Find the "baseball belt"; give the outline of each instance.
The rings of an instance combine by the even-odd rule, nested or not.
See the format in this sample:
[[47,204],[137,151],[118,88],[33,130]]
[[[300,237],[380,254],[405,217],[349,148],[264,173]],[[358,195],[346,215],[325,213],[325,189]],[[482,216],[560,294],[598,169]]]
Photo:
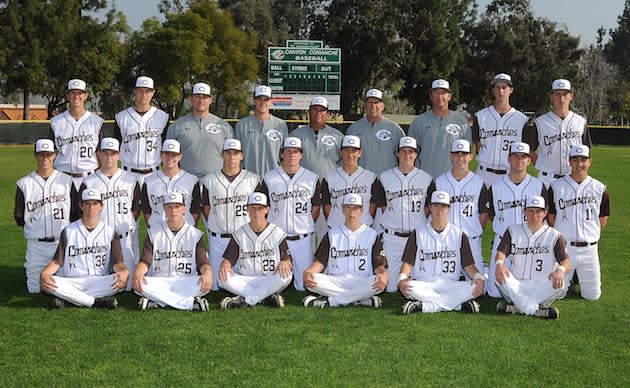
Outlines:
[[558,179],[564,177],[565,175],[558,174],[552,173],[542,172],[540,173],[544,176],[553,176],[554,179]]
[[159,170],[159,166],[151,168],[145,169],[139,169],[131,168],[124,166],[123,165],[123,169],[126,170],[136,173],[142,174],[146,174]]
[[290,241],[296,241],[309,236],[309,234],[301,234],[299,235],[287,236],[286,239]]
[[66,174],[74,178],[79,178],[87,176],[93,173],[93,171],[88,171],[80,173],[75,173],[63,171]]
[[384,228],[384,232],[388,234],[392,234],[399,237],[407,238],[410,236],[411,232],[398,232],[394,231]]
[[49,237],[45,238],[39,238],[38,241],[41,242],[53,242],[57,241],[57,239],[53,237]]
[[222,234],[213,232],[210,232],[210,235],[214,237],[229,238],[233,237],[232,236],[231,234],[227,233]]
[[507,173],[507,170],[499,170],[486,167],[479,165],[480,170],[485,170],[485,171],[501,175],[503,175]]
[[579,247],[583,247],[595,245],[599,242],[590,242],[592,243],[586,242],[573,242],[573,241],[569,243],[572,246]]

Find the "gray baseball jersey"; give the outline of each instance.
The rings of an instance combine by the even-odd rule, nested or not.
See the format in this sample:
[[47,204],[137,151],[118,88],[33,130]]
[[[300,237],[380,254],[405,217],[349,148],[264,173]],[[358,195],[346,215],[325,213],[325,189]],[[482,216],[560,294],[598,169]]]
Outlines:
[[53,140],[58,153],[54,163],[55,168],[63,172],[78,174],[94,170],[98,168],[98,162],[96,157],[96,153],[102,135],[101,130],[103,122],[102,118],[88,111],[87,110],[79,120],[75,120],[68,111],[53,117],[50,121],[51,131],[51,139]]
[[322,178],[326,173],[335,168],[339,165],[340,155],[339,153],[344,135],[336,129],[326,125],[324,128],[316,132],[308,126],[298,128],[291,132],[290,136],[300,138],[302,143],[303,155],[301,165],[305,168],[315,173]]
[[263,177],[265,173],[279,166],[279,156],[283,141],[288,135],[288,131],[287,124],[282,120],[272,115],[269,120],[263,121],[258,120],[255,116],[251,115],[240,120],[235,126],[235,138],[241,141],[243,154],[244,152],[243,168]]
[[114,137],[118,139],[120,143],[120,158],[122,166],[139,170],[145,170],[158,167],[161,164],[160,153],[162,146],[162,140],[165,135],[164,131],[168,125],[169,119],[169,115],[165,112],[152,106],[148,111],[141,115],[132,107],[130,107],[117,113],[115,117],[114,133]]
[[373,203],[372,195],[373,187],[376,178],[375,174],[361,167],[351,175],[347,174],[341,166],[326,174],[322,182],[322,204],[331,204],[331,210],[327,220],[328,226],[331,228],[338,225],[343,224],[345,220],[342,209],[342,203],[344,195],[352,193],[361,195],[363,200],[364,208],[363,214],[361,218],[361,223],[370,226],[374,220],[369,211],[370,203]]
[[359,137],[361,142],[362,155],[358,162],[360,166],[378,175],[387,170],[393,168],[397,165],[397,160],[396,153],[398,149],[399,141],[405,134],[401,127],[396,123],[384,117],[376,123],[370,123],[365,116],[351,125],[347,130],[346,135],[354,135]]
[[472,138],[474,142],[479,141],[481,145],[476,158],[480,165],[497,170],[509,170],[508,156],[511,144],[515,142],[521,142],[523,138],[523,131],[528,121],[528,117],[521,112],[513,108],[502,115],[498,113],[493,105],[491,105],[475,113],[475,120],[472,129]]

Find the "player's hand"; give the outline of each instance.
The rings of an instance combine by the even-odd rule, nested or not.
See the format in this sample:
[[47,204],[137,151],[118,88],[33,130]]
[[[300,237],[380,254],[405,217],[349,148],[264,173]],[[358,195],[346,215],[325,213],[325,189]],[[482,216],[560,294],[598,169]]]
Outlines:
[[412,286],[410,282],[410,279],[406,279],[399,281],[398,286],[398,287],[400,291],[406,298],[410,298],[410,294],[412,290]]
[[119,291],[124,290],[126,287],[129,275],[129,272],[126,268],[114,273],[114,277],[113,275],[114,280],[111,286],[114,290]]
[[218,277],[221,282],[226,282],[228,278],[229,275],[233,275],[233,272],[231,264],[226,260],[224,259],[221,263],[219,271]]
[[55,291],[57,287],[54,279],[53,274],[50,274],[43,272],[40,275],[40,283],[41,289],[48,293],[51,293]]
[[312,289],[317,287],[317,284],[315,280],[314,274],[311,272],[305,271],[303,276],[304,284],[307,288]]
[[484,290],[485,283],[484,279],[477,279],[473,281],[475,287],[472,292],[473,299],[474,298],[476,298],[482,294]]
[[508,269],[502,264],[498,264],[500,265],[496,265],[495,275],[497,283],[502,284],[504,284],[506,280],[510,275],[510,273]]
[[388,283],[388,274],[387,272],[383,272],[378,274],[375,276],[375,281],[372,288],[377,292],[382,292],[386,287]]
[[197,283],[200,285],[200,289],[204,294],[209,292],[211,290],[212,286],[212,271],[205,271],[200,275]]
[[274,274],[278,273],[279,272],[282,279],[285,279],[292,276],[292,264],[290,260],[281,260],[280,263],[274,272]]
[[554,289],[559,289],[563,287],[564,285],[564,272],[563,272],[559,270],[554,270],[556,271],[551,272],[548,277],[551,282]]
[[136,271],[134,275],[133,285],[133,289],[137,292],[142,293],[143,291],[143,285],[148,283],[147,282],[145,275]]

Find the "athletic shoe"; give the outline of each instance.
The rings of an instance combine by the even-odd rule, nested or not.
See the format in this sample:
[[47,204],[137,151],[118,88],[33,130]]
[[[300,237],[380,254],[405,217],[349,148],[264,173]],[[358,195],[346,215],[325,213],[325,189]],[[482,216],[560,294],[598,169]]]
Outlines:
[[472,299],[462,303],[461,307],[461,311],[468,313],[474,314],[475,313],[479,313],[480,309],[480,305],[479,304],[476,300]]
[[534,314],[535,316],[550,319],[557,319],[559,316],[559,310],[555,307],[547,307],[549,308],[540,307]]
[[508,303],[502,300],[497,303],[496,310],[499,313],[509,313],[514,314],[518,313],[518,309],[512,304]]
[[209,309],[209,304],[207,300],[205,298],[201,297],[195,297],[194,300],[193,306],[193,310],[201,311],[206,313]]
[[329,307],[328,297],[309,295],[303,299],[303,303],[304,307],[317,307],[322,309],[325,307]]
[[374,308],[381,308],[382,306],[382,300],[380,296],[373,296],[364,300],[358,301],[353,304],[356,306],[364,306]]
[[422,302],[420,301],[408,301],[403,305],[402,309],[402,313],[406,315],[414,313],[421,313],[422,311]]
[[283,296],[282,295],[276,294],[275,293],[261,301],[261,304],[267,306],[281,308],[285,305]]
[[54,308],[58,309],[62,309],[68,307],[70,307],[71,304],[68,302],[62,299],[55,297],[53,300],[53,304]]
[[93,307],[107,309],[116,309],[118,305],[118,300],[114,297],[105,297],[103,298],[96,298],[92,306]]
[[138,301],[138,305],[141,311],[142,310],[152,309],[156,309],[159,307],[157,303],[156,302],[144,297],[141,297]]
[[236,296],[232,297],[225,297],[220,303],[220,307],[225,310],[229,309],[233,309],[247,307],[248,305],[246,302],[244,297],[240,296]]

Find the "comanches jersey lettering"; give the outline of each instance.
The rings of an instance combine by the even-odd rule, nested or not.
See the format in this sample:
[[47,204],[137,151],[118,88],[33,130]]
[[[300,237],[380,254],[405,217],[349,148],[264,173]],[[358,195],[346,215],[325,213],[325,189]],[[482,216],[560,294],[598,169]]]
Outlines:
[[342,203],[344,195],[352,193],[358,194],[363,198],[364,210],[361,219],[361,223],[369,226],[374,221],[369,211],[371,196],[372,186],[376,178],[375,174],[360,167],[352,175],[348,175],[340,166],[326,174],[325,178],[328,185],[328,190],[330,195],[331,211],[327,221],[329,228],[342,224],[345,220],[342,209]]
[[120,159],[123,166],[142,170],[156,167],[160,165],[160,153],[162,146],[162,135],[164,130],[168,124],[169,117],[167,113],[152,106],[145,114],[141,115],[132,108],[134,107],[130,107],[116,114],[115,119],[117,124],[120,129]]
[[535,233],[533,235],[525,223],[517,225],[513,225],[508,228],[511,238],[511,243],[509,257],[512,263],[511,268],[511,272],[518,280],[546,280],[549,274],[555,270],[557,263],[554,247],[561,235],[557,230],[545,225]]
[[523,133],[523,128],[527,123],[528,117],[516,109],[512,108],[502,116],[495,110],[494,106],[490,106],[483,109],[475,114],[479,127],[479,131],[478,135],[481,146],[477,158],[480,165],[496,169],[505,170],[509,170],[508,158],[509,150],[512,143],[522,141]]
[[269,223],[265,229],[258,235],[252,230],[249,224],[245,224],[233,234],[233,238],[239,247],[239,252],[237,262],[235,267],[240,275],[251,276],[272,275],[278,267],[280,263],[280,243],[286,238],[286,234],[283,230],[273,223]]
[[535,121],[538,133],[538,156],[535,166],[538,171],[541,171],[563,175],[569,174],[571,170],[568,160],[571,146],[583,144],[583,137],[586,126],[586,119],[572,111],[563,119],[551,112],[549,112],[536,118]]
[[482,199],[481,194],[486,190],[483,180],[478,176],[470,171],[464,179],[458,181],[454,178],[450,171],[436,178],[435,182],[436,190],[445,191],[450,194],[451,208],[448,214],[449,222],[465,231],[469,237],[473,237],[480,236],[484,230],[479,221],[480,207],[487,204],[479,202],[486,202],[487,198]]
[[434,230],[429,222],[416,230],[416,236],[417,250],[411,274],[411,278],[421,281],[433,281],[442,278],[454,280],[458,280],[462,271],[462,258],[461,254],[462,238],[463,234],[462,230],[449,223],[445,229],[440,234]]
[[86,112],[78,121],[71,116],[67,110],[63,113],[53,117],[50,123],[54,138],[53,138],[58,154],[54,163],[56,168],[61,171],[75,173],[94,170],[98,168],[98,163],[96,157],[96,151],[99,144],[99,140],[103,119],[96,115],[90,112]]
[[175,191],[184,194],[184,200],[187,210],[185,216],[185,221],[191,225],[195,223],[190,210],[194,190],[199,190],[198,181],[197,177],[182,170],[172,178],[169,178],[160,170],[147,175],[144,186],[146,191],[146,198],[143,198],[151,208],[151,215],[148,222],[151,227],[157,225],[166,220],[166,216],[163,210],[164,197],[168,192]]
[[373,255],[372,250],[378,236],[377,232],[365,225],[361,225],[359,229],[353,232],[348,229],[345,225],[340,225],[331,229],[328,234],[330,246],[328,254],[328,260],[325,272],[330,275],[336,275],[351,274],[366,277],[371,277],[374,273],[372,261]]
[[203,233],[194,227],[187,223],[178,231],[174,234],[165,222],[156,227],[149,230],[149,237],[152,243],[153,249],[152,260],[149,275],[159,277],[197,276],[198,272],[195,247],[199,241],[203,236]]
[[493,217],[493,230],[498,236],[502,236],[506,229],[510,225],[519,224],[525,221],[523,210],[527,196],[540,196],[543,192],[543,185],[541,181],[529,175],[518,185],[514,184],[505,174],[490,187],[492,200],[490,204],[490,213]]
[[432,177],[422,170],[415,168],[409,173],[405,175],[396,167],[381,174],[379,178],[384,190],[387,207],[383,214],[381,221],[382,227],[395,231],[399,231],[408,232],[426,223],[425,206],[428,188],[432,181]]
[[114,236],[114,228],[106,225],[101,222],[93,231],[88,231],[83,224],[81,219],[68,225],[64,230],[66,241],[63,266],[65,277],[103,276],[108,275],[111,271],[110,256],[112,240]]

